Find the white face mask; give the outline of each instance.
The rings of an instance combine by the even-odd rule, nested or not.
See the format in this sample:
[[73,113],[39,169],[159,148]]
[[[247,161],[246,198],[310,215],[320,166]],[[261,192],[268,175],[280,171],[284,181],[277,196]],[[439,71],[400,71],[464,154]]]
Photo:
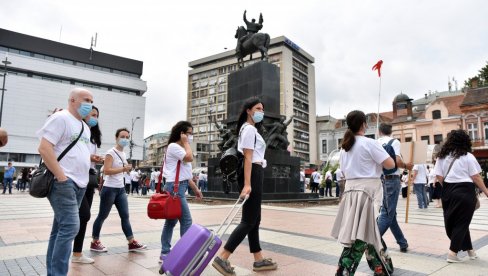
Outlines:
[[193,141],[193,135],[188,135],[188,142],[191,144]]

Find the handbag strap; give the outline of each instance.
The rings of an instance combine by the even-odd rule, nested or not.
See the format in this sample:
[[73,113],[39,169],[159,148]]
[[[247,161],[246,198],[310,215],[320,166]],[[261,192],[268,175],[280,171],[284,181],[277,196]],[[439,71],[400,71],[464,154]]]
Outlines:
[[457,158],[454,158],[449,167],[447,172],[443,178],[443,182],[444,182],[450,171],[453,165]]
[[[156,193],[161,193],[161,185],[163,174],[164,169],[164,165],[166,162],[166,155],[165,155],[163,163],[162,162],[160,173],[158,177],[158,183],[156,189]],[[178,161],[174,187],[173,192],[174,193],[176,194],[178,192],[179,182],[179,178],[181,162],[179,159]]]
[[[61,161],[61,160],[74,146],[78,141],[82,135],[84,130],[84,125],[82,120],[81,123],[82,127],[80,133],[76,139],[59,155],[57,159],[58,162]],[[42,160],[43,160],[41,157],[40,161],[39,166],[42,164]]]

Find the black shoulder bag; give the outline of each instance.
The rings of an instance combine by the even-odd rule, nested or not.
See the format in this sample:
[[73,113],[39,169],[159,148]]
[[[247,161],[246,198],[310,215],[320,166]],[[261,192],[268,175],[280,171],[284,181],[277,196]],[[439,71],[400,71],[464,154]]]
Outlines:
[[[38,198],[42,198],[46,197],[49,193],[51,189],[52,183],[54,179],[54,175],[52,173],[47,167],[41,158],[39,168],[33,173],[30,185],[29,194],[34,197]],[[79,135],[76,140],[75,140],[61,153],[57,159],[58,163],[62,159],[71,148],[77,143],[81,136],[83,132],[84,128],[83,122],[81,122],[82,126],[81,131]]]

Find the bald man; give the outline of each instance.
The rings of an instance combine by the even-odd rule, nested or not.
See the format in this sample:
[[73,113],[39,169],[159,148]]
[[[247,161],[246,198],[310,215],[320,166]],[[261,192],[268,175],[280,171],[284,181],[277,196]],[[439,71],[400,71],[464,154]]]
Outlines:
[[8,135],[6,130],[2,128],[0,128],[0,147],[2,147],[6,145],[8,141]]
[[[54,219],[48,247],[46,259],[47,275],[67,275],[69,266],[69,260],[71,253],[72,243],[79,229],[79,206],[84,195],[89,178],[90,158],[90,153],[88,145],[90,140],[90,127],[84,123],[83,118],[89,115],[92,109],[93,97],[91,92],[82,88],[75,88],[69,95],[67,109],[56,112],[49,117],[44,125],[37,133],[41,141],[38,150],[47,167],[55,177],[48,198],[54,212]],[[76,144],[69,150],[61,160],[57,160],[58,156],[76,139]]]

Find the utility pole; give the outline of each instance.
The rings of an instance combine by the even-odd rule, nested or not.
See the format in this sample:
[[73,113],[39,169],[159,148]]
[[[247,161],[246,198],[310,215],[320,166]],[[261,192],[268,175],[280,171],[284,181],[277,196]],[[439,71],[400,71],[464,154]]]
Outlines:
[[3,108],[4,96],[4,92],[6,91],[5,87],[7,72],[7,66],[12,63],[9,61],[8,60],[8,56],[6,56],[4,61],[3,59],[2,64],[3,62],[4,66],[3,83],[1,96],[0,111],[0,125],[1,127],[2,120]]
[[134,164],[132,163],[134,163],[132,159],[133,147],[134,146],[133,137],[134,133],[133,132],[135,122],[139,119],[141,118],[139,117],[134,117],[136,118],[132,118],[131,130],[130,139],[130,145],[129,161],[130,159],[133,166]]

